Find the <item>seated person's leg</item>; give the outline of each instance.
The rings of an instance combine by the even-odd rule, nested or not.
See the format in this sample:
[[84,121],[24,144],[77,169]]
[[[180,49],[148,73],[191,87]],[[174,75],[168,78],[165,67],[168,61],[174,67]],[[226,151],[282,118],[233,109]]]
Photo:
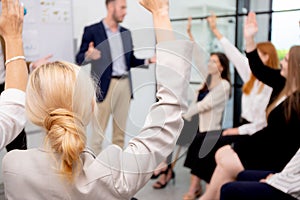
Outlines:
[[267,177],[269,174],[274,173],[274,171],[252,170],[245,170],[241,172],[240,172],[237,177],[237,181],[258,181]]
[[236,182],[232,182],[224,184],[221,188],[220,200],[242,200],[274,200],[293,200],[294,198],[288,195],[265,183],[263,183],[255,181],[234,181]]

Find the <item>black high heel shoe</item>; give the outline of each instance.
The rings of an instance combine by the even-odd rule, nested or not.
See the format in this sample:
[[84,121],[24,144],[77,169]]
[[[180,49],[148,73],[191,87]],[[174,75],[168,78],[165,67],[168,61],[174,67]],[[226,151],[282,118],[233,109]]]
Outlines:
[[[150,179],[157,179],[160,175],[165,174],[165,173],[168,169],[169,166],[167,165],[165,170],[162,170],[156,175],[155,176],[154,171]],[[0,1],[1,1],[2,0],[0,0]]]
[[165,173],[165,171],[161,171],[156,175],[153,173],[151,177],[151,179],[157,179],[160,175]]
[[[173,180],[173,185],[175,185],[175,173],[172,168],[171,165],[168,165],[168,168],[164,171],[161,173],[165,175],[165,178],[166,180],[164,184],[159,181],[158,180],[155,184],[157,185],[153,185],[153,188],[156,189],[162,189],[166,187],[171,180]],[[171,170],[171,177],[168,179],[167,180],[168,176],[168,175]]]

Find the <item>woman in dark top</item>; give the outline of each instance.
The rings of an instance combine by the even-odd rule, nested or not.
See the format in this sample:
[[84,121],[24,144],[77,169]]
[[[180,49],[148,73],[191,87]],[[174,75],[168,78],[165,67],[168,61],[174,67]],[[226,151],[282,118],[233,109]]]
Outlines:
[[258,30],[255,13],[250,12],[244,27],[244,35],[246,42],[246,52],[252,72],[258,79],[273,88],[272,100],[267,109],[267,120],[268,124],[266,127],[252,135],[247,140],[240,142],[236,142],[233,147],[227,145],[218,150],[215,157],[217,165],[211,179],[210,185],[200,199],[218,199],[220,196],[220,189],[223,184],[229,182],[236,180],[238,173],[246,169],[255,170],[267,170],[277,172],[281,171],[297,151],[300,146],[300,54],[300,46],[293,46],[285,58],[281,62],[282,70],[275,70],[263,65],[256,48],[254,37]]

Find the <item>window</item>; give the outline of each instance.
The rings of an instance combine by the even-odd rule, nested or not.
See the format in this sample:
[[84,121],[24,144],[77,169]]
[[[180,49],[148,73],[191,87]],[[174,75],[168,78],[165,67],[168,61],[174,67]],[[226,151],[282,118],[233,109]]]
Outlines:
[[279,58],[282,59],[288,51],[291,46],[296,45],[300,45],[300,29],[299,25],[300,21],[300,5],[299,0],[273,0],[273,10],[274,12],[272,16],[271,40],[275,46],[278,50]]

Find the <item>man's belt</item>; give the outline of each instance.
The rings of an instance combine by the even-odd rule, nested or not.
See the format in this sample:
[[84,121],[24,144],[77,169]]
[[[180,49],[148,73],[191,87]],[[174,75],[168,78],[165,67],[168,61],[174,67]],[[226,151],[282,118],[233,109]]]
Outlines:
[[128,75],[123,75],[117,76],[115,75],[110,77],[113,79],[124,79],[128,77]]

